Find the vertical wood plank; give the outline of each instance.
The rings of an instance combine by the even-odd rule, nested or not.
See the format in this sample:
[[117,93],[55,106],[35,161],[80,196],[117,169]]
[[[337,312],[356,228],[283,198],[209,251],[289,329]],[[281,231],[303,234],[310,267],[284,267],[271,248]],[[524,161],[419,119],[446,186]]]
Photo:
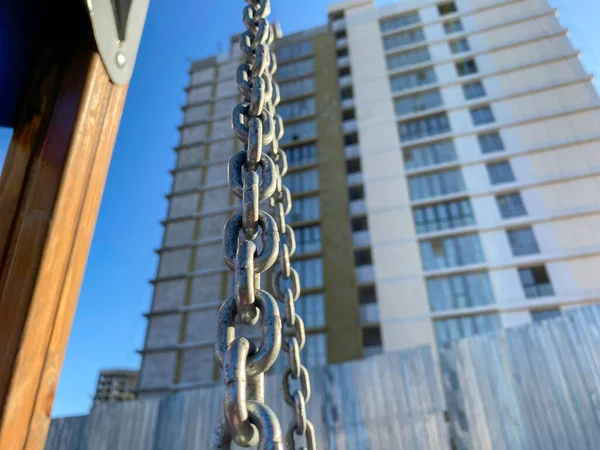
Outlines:
[[0,447],[4,450],[38,450],[44,447],[54,395],[62,364],[116,135],[126,93],[126,87],[117,87],[111,83],[95,50],[85,4],[65,1],[66,5],[49,5],[36,66],[29,82],[7,157],[0,184],[0,340],[4,343],[0,347]]

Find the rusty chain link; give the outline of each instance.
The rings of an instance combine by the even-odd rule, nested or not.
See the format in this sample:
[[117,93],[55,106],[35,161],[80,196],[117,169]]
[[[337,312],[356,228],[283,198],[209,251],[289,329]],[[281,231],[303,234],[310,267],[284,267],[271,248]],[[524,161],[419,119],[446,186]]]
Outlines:
[[[248,4],[243,11],[243,20],[246,30],[240,37],[240,47],[245,62],[239,66],[236,75],[237,86],[245,101],[235,107],[232,114],[232,126],[236,135],[244,144],[244,149],[232,157],[228,164],[228,178],[229,186],[234,195],[242,200],[242,211],[232,215],[225,225],[223,242],[224,262],[235,274],[235,293],[225,301],[219,311],[215,349],[217,358],[222,368],[225,387],[223,417],[214,431],[211,446],[215,450],[231,449],[232,441],[243,447],[257,446],[261,450],[283,450],[283,438],[279,421],[271,409],[264,404],[264,375],[277,359],[281,347],[282,325],[276,300],[260,287],[260,275],[271,267],[278,258],[280,244],[279,229],[282,218],[274,218],[259,208],[259,201],[270,199],[273,194],[281,192],[281,157],[274,160],[263,151],[264,146],[277,149],[276,140],[282,128],[281,118],[274,119],[271,105],[279,99],[279,89],[273,85],[272,75],[277,65],[269,49],[274,37],[274,31],[266,18],[270,13],[270,0],[246,0]],[[259,346],[242,336],[236,338],[236,319],[243,324],[252,325],[261,320],[261,340]],[[259,253],[255,241],[260,236],[262,247]],[[303,409],[303,399],[297,399],[297,409]]]
[[[272,80],[273,94],[266,107],[274,117],[274,136],[269,146],[269,152],[275,164],[275,189],[269,201],[276,225],[280,235],[279,250],[272,276],[272,287],[275,298],[283,305],[284,317],[284,335],[280,346],[288,355],[288,366],[282,376],[282,388],[284,401],[292,408],[293,416],[286,435],[286,449],[293,450],[297,448],[296,438],[303,436],[307,445],[300,447],[304,450],[316,450],[316,445],[313,424],[307,419],[306,405],[310,398],[311,390],[308,370],[302,365],[300,353],[306,342],[304,323],[295,310],[295,303],[299,298],[301,290],[298,272],[291,266],[290,259],[296,251],[294,230],[286,221],[286,215],[290,213],[292,206],[291,194],[288,188],[283,186],[282,179],[288,170],[286,154],[279,146],[278,142],[284,135],[283,119],[275,112],[279,99],[279,87],[276,81]],[[275,54],[271,53],[270,71],[273,76],[277,67]],[[297,386],[292,388],[290,378]]]

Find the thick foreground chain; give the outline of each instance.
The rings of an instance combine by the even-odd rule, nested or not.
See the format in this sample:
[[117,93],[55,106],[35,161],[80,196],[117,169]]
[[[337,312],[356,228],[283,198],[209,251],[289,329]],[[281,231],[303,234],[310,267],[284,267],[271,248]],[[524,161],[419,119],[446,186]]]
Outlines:
[[[243,20],[246,30],[241,36],[240,44],[244,62],[237,70],[237,86],[245,101],[235,107],[232,116],[232,125],[236,135],[244,144],[244,149],[231,158],[228,165],[228,178],[230,189],[242,202],[242,211],[235,214],[228,220],[224,228],[224,262],[235,273],[235,293],[224,302],[219,312],[216,337],[216,356],[222,368],[225,385],[224,400],[224,416],[213,433],[212,450],[230,449],[233,442],[243,447],[257,446],[261,450],[283,450],[282,434],[279,422],[272,410],[264,404],[264,375],[278,358],[281,345],[282,326],[277,303],[269,293],[260,289],[260,274],[270,268],[277,259],[280,245],[280,240],[276,222],[270,215],[259,209],[259,201],[269,199],[276,190],[279,177],[274,161],[263,151],[263,147],[272,143],[275,135],[275,126],[269,106],[273,94],[272,79],[273,65],[269,48],[275,36],[267,18],[270,12],[270,0],[246,0],[248,4],[243,11]],[[254,324],[261,320],[261,340],[259,346],[244,337],[236,337],[236,323]],[[259,253],[255,241],[260,234],[262,247]]]
[[[292,205],[290,190],[282,184],[282,177],[287,173],[287,161],[285,152],[278,145],[278,141],[283,137],[284,131],[282,117],[276,114],[276,107],[280,100],[278,84],[273,80],[273,94],[267,107],[275,118],[275,134],[270,146],[270,154],[276,166],[276,189],[269,201],[280,236],[279,256],[273,272],[272,287],[276,298],[284,307],[284,334],[281,345],[288,355],[288,365],[282,376],[282,388],[284,400],[292,409],[294,415],[286,433],[286,449],[293,450],[297,448],[296,439],[303,436],[307,446],[301,449],[316,450],[314,426],[307,418],[306,405],[310,399],[311,391],[309,373],[302,364],[300,354],[306,342],[305,330],[303,320],[295,311],[295,303],[300,295],[300,280],[297,271],[291,267],[290,260],[296,249],[294,231],[290,225],[286,224],[286,216],[291,211]],[[276,68],[276,55],[272,52],[270,72],[274,75]],[[290,378],[297,386],[292,388]]]

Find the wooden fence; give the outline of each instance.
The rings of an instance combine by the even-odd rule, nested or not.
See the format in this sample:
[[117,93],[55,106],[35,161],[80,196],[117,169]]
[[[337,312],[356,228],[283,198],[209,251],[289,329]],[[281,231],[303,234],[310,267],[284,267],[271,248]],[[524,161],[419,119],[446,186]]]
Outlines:
[[[332,366],[315,371],[312,376],[313,390],[307,413],[316,425],[318,449],[329,450],[448,450],[452,448],[474,450],[596,450],[600,443],[600,307],[594,306],[573,311],[559,318],[498,333],[470,338],[440,352],[441,384],[437,374],[437,365],[428,347],[377,356],[365,360]],[[94,407],[89,416],[55,419],[51,425],[46,450],[188,450],[207,449],[213,426],[220,415],[222,388],[215,387],[153,399]],[[280,416],[285,431],[291,415],[281,397],[279,377],[268,377],[266,383],[266,400]]]

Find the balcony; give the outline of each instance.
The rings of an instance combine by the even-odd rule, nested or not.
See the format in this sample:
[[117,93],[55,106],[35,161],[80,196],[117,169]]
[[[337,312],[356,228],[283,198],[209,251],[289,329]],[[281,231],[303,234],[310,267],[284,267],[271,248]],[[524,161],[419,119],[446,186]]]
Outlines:
[[343,133],[348,133],[353,132],[357,130],[357,121],[354,119],[350,119],[352,120],[347,120],[342,123]]
[[377,355],[383,353],[383,349],[382,346],[367,346],[363,348],[363,357],[366,358]]
[[369,231],[367,230],[361,230],[363,231],[359,231],[353,232],[352,236],[353,240],[353,244],[355,248],[368,247],[370,244],[370,240]]
[[340,76],[338,82],[339,86],[342,87],[351,86],[352,84],[352,79],[351,75],[343,75],[345,76]]
[[338,67],[342,67],[349,66],[350,63],[349,56],[343,56],[337,58],[337,65]]
[[347,183],[349,186],[362,185],[363,183],[363,177],[362,172],[356,172],[348,174],[347,175]]
[[331,27],[333,31],[340,31],[344,29],[345,29],[345,19],[341,18],[342,19],[338,19],[331,22]]
[[349,201],[349,208],[351,216],[357,215],[361,215],[366,213],[366,206],[364,198],[359,200]]
[[341,100],[341,105],[342,109],[344,109],[353,108],[355,104],[354,99],[353,97],[349,97]]
[[348,39],[344,37],[345,38],[340,38],[336,40],[336,48],[343,48],[347,46],[348,44]]
[[360,284],[374,283],[375,280],[374,275],[374,269],[372,265],[361,266],[355,267],[355,271],[357,283]]
[[368,304],[360,305],[360,321],[361,325],[365,325],[369,324],[378,323],[380,319],[379,316],[379,307],[377,303],[372,303]]

